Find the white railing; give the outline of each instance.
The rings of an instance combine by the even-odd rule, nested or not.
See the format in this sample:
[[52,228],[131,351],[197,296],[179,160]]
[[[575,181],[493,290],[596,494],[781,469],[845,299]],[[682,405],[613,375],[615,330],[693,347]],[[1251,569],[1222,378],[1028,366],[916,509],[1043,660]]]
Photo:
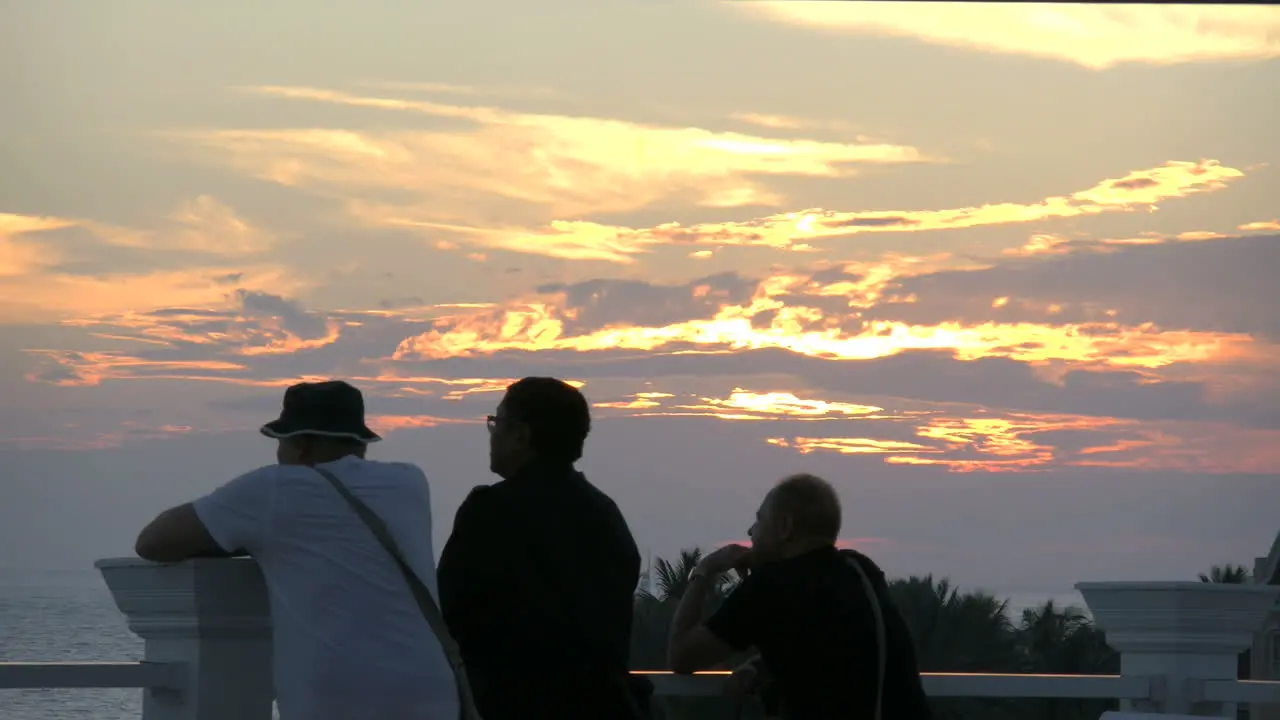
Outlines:
[[[131,630],[145,641],[142,662],[61,663],[0,663],[0,688],[143,688],[143,720],[271,720],[272,709],[270,624],[265,589],[257,564],[247,559],[200,559],[165,566],[135,559],[110,559],[96,563]],[[1238,704],[1250,704],[1254,720],[1280,719],[1280,682],[1236,681],[1237,655],[1249,646],[1280,594],[1280,587],[1173,582],[1078,583],[1078,587],[1109,644],[1121,653],[1121,675],[1109,676],[965,674],[924,674],[925,689],[931,697],[1119,699],[1121,711],[1234,718]],[[657,696],[712,696],[721,694],[726,672],[675,675],[668,672],[644,672],[653,680]]]

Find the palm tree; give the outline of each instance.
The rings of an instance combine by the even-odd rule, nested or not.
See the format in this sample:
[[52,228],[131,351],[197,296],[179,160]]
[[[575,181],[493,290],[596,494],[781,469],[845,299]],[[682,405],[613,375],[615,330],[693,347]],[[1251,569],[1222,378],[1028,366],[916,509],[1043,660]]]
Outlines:
[[[1024,609],[1018,631],[1019,646],[1023,654],[1021,672],[1053,674],[1112,674],[1119,672],[1119,655],[1105,643],[1102,632],[1097,629],[1084,611],[1071,605],[1060,609],[1055,601],[1049,600],[1040,607]],[[1104,700],[1053,699],[1022,700],[1019,705],[1025,709],[1026,715],[1049,720],[1093,720],[1107,711],[1116,709],[1116,702]]]
[[1039,607],[1024,609],[1018,630],[1019,644],[1023,654],[1024,671],[1034,673],[1077,674],[1106,674],[1118,672],[1118,655],[1106,644],[1101,631],[1096,628],[1084,610],[1073,606],[1059,608],[1054,600],[1049,600]]
[[923,672],[991,672],[995,668],[1016,666],[1017,652],[1014,630],[1006,613],[1007,603],[983,592],[961,594],[946,578],[935,581],[931,575],[891,581],[889,594],[911,632],[916,645],[917,659]]
[[1199,574],[1200,581],[1204,583],[1245,584],[1251,581],[1253,575],[1244,565],[1225,564],[1227,565],[1214,565],[1208,574],[1204,573]]
[[[1015,672],[1018,664],[1017,636],[1006,612],[1008,604],[985,592],[962,593],[946,579],[936,580],[931,575],[890,581],[889,588],[894,605],[908,627],[915,645],[918,664],[922,672]],[[1008,720],[1017,717],[1011,700],[943,699],[931,702],[936,720],[967,720],[973,718]]]

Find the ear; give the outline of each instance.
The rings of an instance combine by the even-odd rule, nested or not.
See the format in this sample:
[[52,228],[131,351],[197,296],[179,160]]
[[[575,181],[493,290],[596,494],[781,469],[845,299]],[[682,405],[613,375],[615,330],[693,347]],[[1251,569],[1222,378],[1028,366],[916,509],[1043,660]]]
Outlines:
[[295,444],[295,449],[299,461],[305,464],[311,463],[314,458],[314,451],[315,445],[313,436],[303,435],[291,439]]
[[518,422],[514,424],[515,426],[515,435],[518,440],[518,443],[526,448],[532,448],[532,444],[533,434],[532,429],[526,422]]
[[779,531],[780,539],[787,540],[792,538],[794,530],[794,523],[791,514],[782,513],[778,519]]

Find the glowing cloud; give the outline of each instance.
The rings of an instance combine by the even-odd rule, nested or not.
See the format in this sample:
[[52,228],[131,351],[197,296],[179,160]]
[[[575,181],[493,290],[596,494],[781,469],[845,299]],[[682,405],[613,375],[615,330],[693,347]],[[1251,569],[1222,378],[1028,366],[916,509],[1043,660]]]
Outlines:
[[[894,274],[885,268],[878,277],[871,272],[860,280],[819,283],[805,275],[779,275],[762,280],[748,303],[722,303],[712,317],[660,325],[634,325],[616,321],[602,328],[571,329],[577,311],[560,292],[490,310],[442,317],[432,330],[403,340],[393,355],[396,360],[417,360],[484,355],[502,351],[576,351],[633,350],[669,352],[692,348],[724,351],[777,348],[812,357],[836,360],[863,360],[891,356],[906,350],[951,349],[961,361],[998,356],[1033,363],[1065,361],[1112,367],[1156,368],[1179,362],[1256,358],[1255,341],[1250,334],[1165,330],[1150,324],[1125,325],[1115,321],[1053,324],[1025,322],[943,323],[919,325],[887,320],[858,320],[855,308],[873,305]],[[836,313],[819,302],[822,297],[847,297],[845,311]]]
[[[466,233],[471,241],[512,251],[565,257],[631,262],[630,256],[660,245],[756,246],[793,251],[812,250],[808,242],[869,233],[908,232],[957,229],[1061,219],[1142,209],[1153,210],[1160,201],[1220,190],[1245,173],[1210,159],[1197,162],[1171,161],[1160,167],[1134,171],[1118,178],[1104,180],[1090,189],[1029,204],[1006,203],[938,210],[907,210],[847,212],[816,209],[784,213],[740,222],[705,223],[686,226],[675,222],[641,229],[581,221],[554,221],[541,230],[466,227],[422,222],[420,226]],[[413,225],[410,219],[398,218],[394,224]]]
[[770,416],[785,416],[796,419],[832,419],[842,417],[875,416],[885,410],[880,407],[828,401],[802,399],[789,392],[755,393],[736,387],[727,399],[703,398],[701,405],[678,405],[680,409],[708,410],[715,415],[733,419],[745,419],[766,418]]
[[197,267],[141,273],[118,272],[91,276],[62,273],[32,274],[9,280],[0,279],[0,322],[21,324],[84,318],[103,314],[118,315],[175,307],[221,307],[229,302],[237,286],[270,287],[293,295],[307,285],[284,269],[259,265],[232,271],[224,267]]
[[840,33],[910,37],[934,44],[991,52],[1025,55],[1069,62],[1099,71],[1128,61],[1162,65],[1191,62],[1280,58],[1280,11],[1271,7],[1253,7],[1081,5],[992,3],[988,4],[932,4],[923,12],[917,3],[782,2],[734,2],[725,4],[739,11],[799,26]]
[[58,262],[60,256],[56,251],[34,239],[19,237],[26,234],[32,234],[74,226],[76,221],[58,218],[29,216],[4,213],[0,213],[0,279],[22,276]]
[[[262,266],[218,267],[216,262],[260,253],[272,246],[275,236],[246,222],[229,207],[208,196],[200,196],[183,205],[157,228],[138,230],[82,219],[34,217],[0,213],[0,322],[33,323],[98,314],[115,314],[183,305],[194,306],[224,303],[236,284],[259,282],[287,292],[297,291],[303,284],[282,269]],[[102,245],[157,250],[176,250],[214,257],[214,264],[199,264],[179,270],[96,272],[84,275],[59,266],[67,259],[53,246],[50,238],[37,235],[73,228],[86,232]]]
[[[1274,473],[1280,470],[1280,431],[1241,429],[1220,424],[1167,421],[1158,423],[1091,416],[985,412],[973,417],[936,415],[914,429],[919,442],[866,437],[773,437],[766,440],[769,444],[805,453],[831,452],[849,455],[881,455],[884,463],[895,465],[936,466],[951,472],[1033,472],[1070,466],[1223,473]],[[862,429],[868,435],[875,433],[876,424]],[[1082,435],[1083,441],[1070,439]]]
[[[691,127],[670,127],[599,118],[525,113],[489,107],[455,105],[421,100],[360,96],[333,90],[301,87],[255,87],[246,90],[263,96],[412,113],[474,123],[474,128],[428,131],[376,132],[319,129],[223,130],[180,133],[176,135],[212,152],[208,159],[279,184],[339,193],[351,200],[354,216],[372,224],[418,226],[474,221],[491,214],[494,197],[513,202],[503,215],[526,216],[530,221],[634,210],[669,197],[692,198],[696,204],[709,207],[780,204],[784,199],[757,180],[763,175],[849,176],[858,164],[912,163],[930,160],[913,147],[877,143],[839,143],[800,139],[777,139]],[[423,198],[397,205],[350,195],[353,191],[406,190]]]

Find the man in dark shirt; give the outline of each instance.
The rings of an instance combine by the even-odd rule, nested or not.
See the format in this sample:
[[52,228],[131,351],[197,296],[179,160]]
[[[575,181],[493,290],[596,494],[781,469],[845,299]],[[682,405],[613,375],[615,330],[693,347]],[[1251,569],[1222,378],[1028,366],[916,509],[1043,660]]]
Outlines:
[[628,672],[633,605],[642,561],[626,522],[614,502],[575,470],[590,428],[589,405],[578,389],[556,379],[531,377],[512,384],[489,422],[491,470],[504,479],[492,485],[475,487],[460,507],[437,568],[442,613],[461,650],[482,716],[487,720],[542,717],[563,720],[633,720],[640,712]]
[[[884,720],[927,720],[930,716],[907,627],[891,602],[883,572],[868,558],[856,552],[839,550],[834,546],[841,524],[839,500],[829,483],[810,475],[796,475],[783,480],[765,498],[750,533],[752,548],[730,545],[709,554],[694,570],[673,621],[668,652],[673,671],[687,673],[712,667],[754,646],[777,683],[785,720],[874,720],[880,680],[876,614],[862,574],[871,582],[884,624],[886,664],[880,717]],[[705,624],[699,624],[708,588],[716,577],[732,568],[749,574]]]

